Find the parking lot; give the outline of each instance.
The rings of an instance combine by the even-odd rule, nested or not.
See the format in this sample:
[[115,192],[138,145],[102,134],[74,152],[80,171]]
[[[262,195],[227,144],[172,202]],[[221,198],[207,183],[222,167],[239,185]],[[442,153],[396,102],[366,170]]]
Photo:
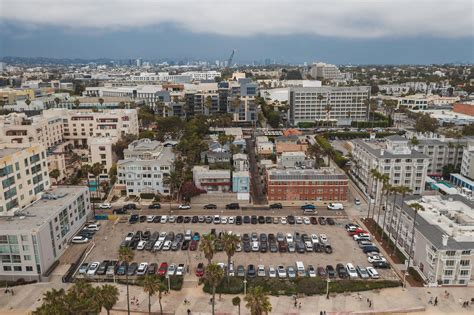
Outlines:
[[[92,240],[95,246],[84,262],[91,263],[106,260],[118,260],[118,250],[127,233],[139,231],[184,233],[188,230],[202,234],[210,233],[211,229],[215,229],[216,233],[228,231],[243,236],[244,233],[257,233],[276,234],[280,232],[284,234],[297,232],[301,234],[325,234],[334,251],[330,254],[319,252],[291,253],[269,252],[238,252],[232,257],[235,270],[239,264],[246,268],[249,264],[269,266],[295,266],[296,261],[302,261],[305,266],[312,265],[316,268],[331,265],[351,263],[355,266],[371,266],[367,260],[367,255],[362,252],[358,245],[346,232],[344,225],[347,221],[342,219],[336,219],[335,225],[289,224],[244,224],[240,225],[230,224],[198,223],[158,223],[138,222],[132,225],[125,220],[109,221],[101,221],[101,227]],[[135,249],[135,262],[160,263],[164,262],[178,264],[184,264],[189,267],[190,273],[186,277],[195,278],[194,270],[199,262],[207,263],[200,250],[192,251],[188,250],[166,251],[161,250],[156,252]],[[389,269],[379,269],[380,279],[397,280],[395,273]],[[227,257],[224,251],[215,253],[213,261],[227,264]]]

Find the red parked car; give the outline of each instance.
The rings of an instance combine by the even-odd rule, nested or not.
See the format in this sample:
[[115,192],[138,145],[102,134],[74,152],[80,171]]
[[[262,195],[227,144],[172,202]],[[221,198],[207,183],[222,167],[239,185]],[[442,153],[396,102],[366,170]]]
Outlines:
[[357,229],[353,231],[348,232],[350,236],[351,236],[362,233],[368,233],[368,232],[364,230],[359,228],[360,229]]
[[198,241],[194,240],[192,240],[190,244],[189,249],[190,251],[194,251],[197,250],[198,245]]
[[162,276],[166,275],[168,268],[168,264],[166,262],[162,262],[158,270],[158,275]]
[[204,274],[204,265],[203,263],[199,263],[196,268],[195,273],[197,277],[202,277]]

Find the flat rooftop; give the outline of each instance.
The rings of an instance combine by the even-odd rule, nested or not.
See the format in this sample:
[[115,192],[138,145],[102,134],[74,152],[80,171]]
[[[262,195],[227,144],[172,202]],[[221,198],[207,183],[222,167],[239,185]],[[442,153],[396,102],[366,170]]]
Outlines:
[[87,190],[86,186],[67,186],[63,187],[57,187],[46,192],[57,196],[57,199],[40,199],[34,202],[20,211],[24,215],[18,216],[0,216],[0,229],[1,233],[9,231],[34,231],[38,229],[43,225],[48,223],[51,217],[56,216],[58,212],[58,209],[70,204],[80,195]]
[[0,150],[0,158],[3,158],[10,155],[14,154],[14,153],[22,151],[25,148],[3,148],[1,149]]

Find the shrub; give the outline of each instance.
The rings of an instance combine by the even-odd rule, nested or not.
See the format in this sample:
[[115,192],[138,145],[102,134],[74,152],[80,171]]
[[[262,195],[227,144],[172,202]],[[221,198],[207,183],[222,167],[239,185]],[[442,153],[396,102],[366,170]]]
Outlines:
[[170,279],[170,286],[171,290],[175,290],[177,291],[181,290],[183,283],[183,276],[171,276]]
[[[239,277],[229,277],[229,279],[226,278],[228,277],[224,277],[224,278],[221,282],[216,288],[216,293],[233,294],[238,294],[243,293],[244,289],[244,286],[243,279]],[[207,293],[212,293],[212,286],[211,288],[205,280],[204,283],[203,291]]]
[[408,272],[413,279],[417,282],[422,283],[424,283],[424,281],[420,274],[419,274],[417,270],[416,271],[413,267],[409,267]]
[[155,194],[153,193],[140,193],[140,198],[143,199],[153,199],[155,198]]

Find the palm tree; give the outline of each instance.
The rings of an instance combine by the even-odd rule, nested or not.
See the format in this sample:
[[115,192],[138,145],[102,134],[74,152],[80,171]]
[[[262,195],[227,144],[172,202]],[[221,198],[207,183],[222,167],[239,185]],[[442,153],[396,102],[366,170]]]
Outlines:
[[417,203],[411,203],[409,207],[414,211],[413,222],[412,232],[411,239],[410,249],[408,255],[408,261],[407,268],[411,267],[410,266],[411,258],[411,254],[413,250],[414,241],[415,233],[416,220],[418,213],[418,211],[424,211],[425,209],[421,204]]
[[241,104],[241,100],[240,96],[237,96],[233,98],[231,102],[231,105],[234,110],[234,111],[238,109],[236,108],[239,108]]
[[212,105],[212,98],[209,94],[205,99],[204,103],[204,107],[208,110],[208,113],[210,113]]
[[56,104],[57,109],[59,106],[60,100],[57,96],[56,98],[55,96],[54,101]]
[[[393,186],[390,188],[392,195],[393,193],[393,205],[390,216],[390,218],[387,223],[386,221],[386,217],[387,215],[385,212],[383,226],[383,231],[385,231],[386,227],[386,223],[390,226],[391,226],[396,204],[397,196],[400,190],[400,186]],[[390,239],[391,235],[391,228],[389,232],[390,233],[383,232],[387,234],[388,239]]]
[[208,260],[208,264],[211,264],[215,251],[215,238],[214,234],[206,234],[202,236],[199,246],[200,252],[201,250],[204,254],[205,258]]
[[36,309],[33,313],[35,315],[60,315],[64,314],[64,310],[67,308],[66,297],[66,293],[64,289],[57,290],[53,288],[52,290],[47,292],[43,294],[43,302],[41,306]]
[[163,181],[164,185],[168,186],[170,190],[170,194],[173,199],[174,197],[176,192],[178,192],[178,198],[179,196],[179,187],[180,187],[182,183],[182,179],[179,173],[175,171],[171,171],[168,176],[164,177]]
[[116,286],[107,284],[104,284],[100,289],[100,298],[102,305],[106,310],[108,315],[110,314],[110,311],[117,302],[119,298],[119,292]]
[[104,99],[103,98],[99,98],[98,101],[101,107],[102,107],[103,103],[104,103]]
[[311,158],[315,160],[315,167],[318,167],[319,169],[319,164],[318,162],[322,155],[323,155],[323,151],[321,147],[318,143],[315,143],[309,146],[306,152]]
[[[143,282],[143,289],[145,293],[148,293],[148,310],[150,315],[151,315],[151,298],[154,294],[159,293],[166,290],[166,286],[165,285],[161,279],[155,275],[148,275],[144,277]],[[161,297],[160,298],[160,309],[162,315]]]
[[[375,203],[377,192],[378,187],[378,182],[381,175],[381,173],[376,169],[371,169],[369,173],[370,173],[370,177],[372,178],[372,182],[370,186],[371,190],[370,193],[373,193],[373,182],[375,181],[376,186],[375,190],[374,203],[374,208],[373,212],[375,212]],[[369,198],[368,213],[367,218],[370,218],[370,210],[372,202],[371,201],[371,197],[369,193]]]
[[205,279],[210,286],[212,287],[212,314],[215,315],[215,294],[217,286],[219,285],[222,280],[224,276],[224,271],[220,266],[215,263],[212,263],[208,264],[205,270]]
[[90,185],[89,176],[88,176],[92,169],[91,165],[87,164],[83,164],[82,166],[81,164],[81,173],[86,176],[87,184],[87,185],[90,190]]
[[240,239],[235,234],[225,233],[222,240],[223,242],[224,252],[225,250],[228,260],[227,267],[228,265],[227,272],[227,276],[229,280],[229,268],[231,261],[232,256],[234,255],[237,249],[238,244],[240,244]]
[[243,299],[247,302],[246,307],[250,309],[251,315],[260,315],[267,314],[272,311],[272,306],[269,299],[268,295],[262,287],[258,286],[249,289],[246,296]]
[[25,104],[27,105],[28,109],[31,103],[31,101],[28,97],[25,101]]
[[99,176],[103,173],[104,167],[104,165],[98,162],[92,165],[90,173],[94,175],[96,187],[96,191],[99,195],[100,194],[99,185]]
[[74,101],[75,108],[78,109],[80,104],[80,101],[77,97]]
[[159,114],[159,116],[163,117],[164,115],[163,116],[164,103],[162,101],[158,100],[155,103],[155,109]]
[[326,115],[326,123],[329,128],[330,111],[331,113],[332,107],[328,102],[328,105],[327,103],[325,107]]
[[[388,189],[391,185],[389,183],[389,176],[386,174],[380,174],[379,178],[378,178],[382,183],[381,193],[380,196],[379,201],[379,205],[377,219],[377,225],[379,225],[379,220],[381,212],[383,197],[386,193]],[[374,213],[375,211],[375,204],[374,206]]]
[[[400,215],[399,213],[396,229],[396,234],[393,249],[392,255],[394,255],[399,236],[399,231],[401,224],[401,217],[402,211],[400,211]],[[399,193],[400,193],[402,197],[401,202],[401,206],[400,208],[402,209],[404,203],[405,197],[407,193],[411,193],[412,191],[413,190],[406,186],[400,186],[399,189]],[[395,209],[395,205],[394,207],[393,211]]]
[[238,306],[238,314],[240,315],[240,308],[241,300],[239,296],[237,296],[233,298],[232,301],[233,306]]
[[[122,261],[126,262],[127,266],[133,261],[134,257],[134,252],[128,247],[120,247],[119,252],[119,260]],[[129,292],[129,288],[128,273],[125,273],[126,279],[126,291],[127,305],[127,309],[128,315],[130,315],[130,305]]]

